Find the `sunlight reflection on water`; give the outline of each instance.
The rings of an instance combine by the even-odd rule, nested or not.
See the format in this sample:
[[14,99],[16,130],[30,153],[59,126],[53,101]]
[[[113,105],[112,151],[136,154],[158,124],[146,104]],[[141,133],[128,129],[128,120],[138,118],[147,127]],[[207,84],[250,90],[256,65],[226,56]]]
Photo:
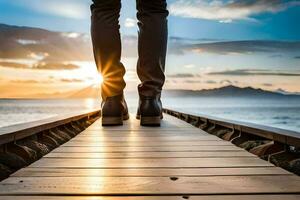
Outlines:
[[[300,102],[295,100],[265,99],[222,98],[200,98],[178,97],[173,97],[171,98],[164,98],[163,103],[165,107],[191,112],[195,113],[199,115],[203,114],[233,120],[249,122],[286,129],[292,130],[300,132]],[[100,100],[89,99],[73,100],[67,99],[69,100],[0,100],[0,127],[43,119],[58,115],[87,109],[100,108]],[[138,102],[138,98],[135,96],[127,96],[127,102],[131,113],[135,113]]]

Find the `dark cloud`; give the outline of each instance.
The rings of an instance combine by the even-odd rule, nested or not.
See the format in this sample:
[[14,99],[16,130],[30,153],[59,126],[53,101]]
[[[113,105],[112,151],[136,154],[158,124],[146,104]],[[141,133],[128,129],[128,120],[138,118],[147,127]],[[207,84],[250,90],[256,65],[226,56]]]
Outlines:
[[273,58],[282,58],[284,56],[280,54],[273,54],[275,55],[271,55],[268,57]]
[[197,83],[201,83],[201,80],[185,80],[184,83],[190,83],[194,84]]
[[214,80],[208,80],[204,83],[211,84],[215,84],[218,83]]
[[192,40],[187,38],[182,38],[176,39],[178,38],[174,38],[169,40],[168,51],[169,54],[181,55],[186,54],[193,52],[202,53],[211,53],[224,55],[231,54],[241,54],[264,53],[268,53],[270,57],[283,57],[287,55],[294,55],[298,52],[300,55],[300,41],[284,41],[262,40],[253,40],[237,41],[233,41],[215,40],[211,39],[211,41],[205,41],[200,39],[196,40]]
[[29,66],[25,64],[23,64],[12,62],[0,62],[0,66],[10,68],[28,68]]
[[195,77],[195,75],[194,74],[186,73],[177,73],[179,74],[175,74],[167,75],[167,77],[178,78],[188,78]]
[[297,59],[300,59],[300,56],[296,56],[293,58]]
[[261,53],[279,53],[277,52],[285,53],[300,52],[300,42],[298,41],[270,41],[256,40],[253,40],[249,41],[231,41],[223,42],[207,43],[188,45],[183,46],[184,51],[195,51],[201,53],[203,52],[221,54],[238,54]]
[[286,9],[286,8],[294,6],[299,5],[299,1],[295,0],[246,0],[248,1],[242,0],[235,0],[229,4],[225,5],[230,8],[237,8],[242,9],[244,8],[256,10],[267,11],[275,12]]
[[[14,59],[43,58],[43,62],[49,63],[58,62],[62,62],[86,60],[93,60],[93,56],[90,37],[83,34],[75,34],[76,38],[70,34],[58,32],[54,32],[36,28],[22,27],[12,26],[0,24],[0,58]],[[194,39],[178,37],[170,37],[168,45],[168,54],[181,55],[196,52],[200,53],[204,52],[208,53],[223,54],[223,55],[232,54],[268,53],[274,56],[290,54],[294,56],[300,53],[300,41],[270,41],[260,40],[238,41],[231,41],[217,40],[212,38]],[[137,37],[132,35],[122,36],[123,56],[126,57],[137,57]]]
[[250,76],[257,75],[274,76],[300,76],[300,73],[296,72],[287,72],[277,71],[267,70],[243,69],[239,69],[235,70],[229,70],[225,71],[215,72],[207,73],[210,75],[222,75],[239,76]]
[[45,59],[52,61],[62,61],[85,60],[92,60],[92,51],[90,39],[85,35],[79,35],[76,37],[71,37],[67,34],[56,32],[49,31],[42,29],[26,27],[11,26],[2,24],[0,24],[0,58],[19,59],[23,59],[32,58],[33,55],[46,56]]

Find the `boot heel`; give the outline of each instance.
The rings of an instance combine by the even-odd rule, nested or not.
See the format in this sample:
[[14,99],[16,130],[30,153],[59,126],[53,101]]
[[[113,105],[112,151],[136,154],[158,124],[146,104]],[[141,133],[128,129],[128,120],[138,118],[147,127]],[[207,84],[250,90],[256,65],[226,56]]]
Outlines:
[[123,125],[123,117],[102,117],[102,126],[108,126],[119,125]]
[[129,114],[128,113],[125,115],[123,115],[123,121],[125,121],[129,119]]
[[150,117],[146,117],[140,116],[140,125],[143,126],[160,126],[161,120],[161,116]]

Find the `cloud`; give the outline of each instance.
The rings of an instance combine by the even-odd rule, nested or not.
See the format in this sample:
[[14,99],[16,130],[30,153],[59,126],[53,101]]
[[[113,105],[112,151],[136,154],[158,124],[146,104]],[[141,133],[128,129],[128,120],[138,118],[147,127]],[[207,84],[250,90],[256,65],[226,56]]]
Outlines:
[[[0,24],[0,57],[4,59],[29,59],[37,61],[50,62],[59,62],[84,61],[93,61],[93,56],[91,42],[89,35],[75,33],[71,32],[69,33],[53,32],[37,28],[21,27]],[[290,53],[293,57],[300,54],[300,41],[279,41],[259,40],[237,41],[232,41],[216,40],[207,38],[199,39],[194,39],[175,37],[171,37],[168,44],[168,55],[181,55],[188,54],[193,52],[198,53],[211,53],[224,55],[233,54],[268,53],[272,55],[280,55],[285,56]],[[122,37],[122,44],[124,51],[122,52],[122,56],[128,58],[137,58],[137,36],[126,35]],[[191,65],[187,65],[186,67],[194,67]]]
[[80,68],[79,66],[72,64],[56,63],[48,63],[42,62],[37,64],[36,64],[32,66],[32,69],[49,70],[72,70]]
[[268,57],[273,58],[282,58],[284,56],[280,54],[273,54],[275,55],[271,55]]
[[211,84],[216,84],[217,82],[213,80],[208,80],[204,83]]
[[251,76],[256,75],[273,76],[300,76],[300,73],[298,72],[292,72],[276,71],[261,69],[263,70],[253,69],[238,69],[236,70],[229,70],[225,71],[215,72],[208,73],[208,75],[221,75],[238,76]]
[[125,21],[124,26],[128,28],[136,27],[137,23],[137,20],[132,18],[126,18]]
[[71,70],[80,68],[81,67],[73,64],[59,63],[55,63],[39,62],[35,64],[31,65],[27,64],[23,64],[12,62],[0,62],[0,66],[3,67],[9,68],[26,69],[31,69],[36,70],[34,69],[45,70]]
[[85,82],[83,80],[79,79],[60,79],[61,82],[70,83],[74,83],[75,82],[79,83],[80,82]]
[[193,40],[186,38],[177,38],[171,37],[169,41],[168,48],[168,54],[179,55],[188,54],[192,52],[201,54],[202,53],[211,53],[223,55],[232,54],[241,54],[264,53],[268,53],[272,57],[283,57],[288,54],[295,55],[300,54],[300,41],[291,41],[269,40],[245,40],[229,41],[209,39],[197,39]]
[[286,10],[287,8],[300,5],[300,2],[295,0],[288,1],[280,0],[251,0],[247,1],[241,0],[226,0],[228,1],[215,0],[211,1],[207,0],[179,0],[170,5],[170,11],[171,15],[184,17],[187,18],[193,18],[211,20],[216,20],[222,23],[230,23],[235,20],[255,20],[252,16],[263,13],[275,13]]
[[10,83],[19,84],[43,84],[41,83],[46,84],[53,83],[53,81],[48,80],[50,81],[45,80],[45,81],[32,80],[28,79],[29,80],[23,80],[20,79],[16,80],[11,80]]
[[224,42],[204,43],[187,45],[183,45],[182,48],[183,52],[186,51],[193,51],[198,53],[202,53],[204,52],[208,53],[225,54],[248,54],[257,52],[260,53],[289,53],[300,52],[300,41],[279,41],[257,40],[249,40],[247,41],[228,41]]
[[191,78],[196,76],[194,74],[186,73],[179,73],[177,74],[172,74],[168,75],[168,77],[177,78]]
[[197,67],[193,64],[188,64],[183,66],[185,67],[183,68],[192,69],[190,68],[194,68]]
[[300,56],[296,56],[293,58],[297,59],[300,59]]
[[39,83],[39,81],[33,80],[13,80],[9,81],[12,83],[16,83],[19,84],[21,83],[24,84],[22,83],[27,84],[35,84]]
[[1,67],[14,68],[28,68],[29,66],[25,64],[18,63],[12,62],[8,62],[0,61],[0,65]]
[[222,85],[231,85],[234,83],[232,81],[228,80],[221,80],[220,83]]
[[190,83],[193,84],[197,83],[201,83],[201,80],[185,80],[182,82],[186,83]]
[[80,19],[84,19],[89,17],[89,7],[90,1],[82,0],[53,0],[49,1],[41,0],[15,0],[10,2],[20,7],[24,7],[33,11],[44,14],[69,18]]
[[0,24],[0,58],[17,59],[31,59],[48,61],[73,61],[92,60],[92,50],[90,38],[86,35],[82,34],[70,33],[65,33],[48,31],[43,29],[26,27],[10,26],[11,25]]

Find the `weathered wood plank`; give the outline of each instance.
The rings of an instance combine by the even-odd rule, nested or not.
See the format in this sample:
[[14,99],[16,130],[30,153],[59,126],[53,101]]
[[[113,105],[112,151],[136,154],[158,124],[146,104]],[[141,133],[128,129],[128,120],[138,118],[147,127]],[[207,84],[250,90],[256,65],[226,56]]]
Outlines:
[[150,141],[146,141],[142,142],[138,141],[114,142],[109,142],[93,141],[89,142],[79,141],[70,141],[61,146],[87,147],[91,146],[92,147],[96,146],[111,147],[127,147],[132,146],[136,147],[140,146],[144,147],[149,146],[149,147],[170,146],[232,146],[232,143],[231,143],[227,141],[195,141],[197,142],[191,141],[174,141],[170,142],[166,141],[154,141],[156,142]]
[[198,136],[193,137],[187,136],[177,136],[171,137],[173,136],[167,137],[169,136],[153,137],[132,137],[128,136],[112,137],[80,137],[78,136],[74,138],[70,141],[74,141],[80,142],[78,141],[87,142],[97,142],[101,141],[110,142],[117,142],[128,141],[145,142],[150,141],[148,142],[163,141],[169,142],[174,141],[181,141],[181,142],[185,141],[189,142],[190,141],[195,141],[193,142],[200,141],[222,141],[221,139],[216,137],[210,136],[204,136],[196,137]]
[[188,176],[192,177],[211,176],[233,176],[237,175],[241,176],[256,175],[285,175],[292,174],[280,168],[274,167],[245,168],[175,168],[163,168],[141,169],[140,168],[134,169],[95,169],[54,168],[34,168],[28,167],[18,171],[11,176],[18,177],[97,177],[101,176],[108,177],[112,176],[119,177],[175,177],[173,176],[179,177]]
[[227,157],[256,157],[255,155],[251,154],[246,151],[232,151],[216,152],[212,151],[214,152],[142,152],[110,153],[60,153],[52,152],[44,156],[46,158],[85,158],[90,159],[99,158],[103,158],[107,159],[112,158],[117,158],[121,159],[128,158],[209,158],[214,157],[218,158]]
[[[64,199],[93,199],[112,200],[116,199],[145,200],[160,199],[164,200],[183,199],[183,195],[187,195],[191,199],[205,199],[216,200],[239,199],[243,200],[262,199],[298,199],[299,195],[282,195],[291,193],[300,194],[300,178],[261,159],[217,137],[206,133],[178,119],[166,115],[161,127],[140,127],[139,122],[132,117],[124,126],[114,127],[101,127],[100,119],[82,133],[40,160],[15,173],[9,178],[0,183],[0,199],[19,199],[15,196],[8,197],[2,195],[21,195],[20,199],[26,199],[22,195],[26,195],[30,199],[59,199],[59,194]],[[124,195],[128,197],[109,197],[109,195]],[[87,195],[101,195],[96,197],[88,197]],[[32,197],[30,195],[47,195]],[[76,197],[70,195],[86,195]],[[176,195],[174,196],[158,196],[160,195]],[[176,177],[173,181],[170,177]]]
[[89,129],[84,130],[83,132],[78,135],[91,135],[95,136],[100,135],[112,135],[112,136],[120,134],[125,134],[138,135],[143,134],[148,136],[163,135],[170,135],[174,134],[174,135],[178,134],[183,135],[196,135],[194,134],[201,135],[211,135],[208,133],[203,131],[203,130],[195,128],[190,128],[186,130],[183,132],[179,130],[160,129],[156,128],[154,129],[148,130],[150,129],[135,130],[128,129],[112,130],[101,130],[101,131]]
[[149,132],[143,131],[134,132],[128,131],[121,131],[123,132],[117,131],[108,131],[103,133],[102,131],[93,132],[83,133],[77,135],[79,138],[92,137],[130,137],[146,137],[150,138],[165,137],[194,137],[199,138],[203,137],[212,138],[219,138],[213,135],[198,133],[197,132],[193,133],[189,133],[187,134],[183,132],[179,131],[178,132],[176,131],[168,133],[169,132],[164,133],[160,132],[161,133],[155,133],[148,131]]
[[[186,122],[174,117],[167,114],[164,114],[164,118],[161,123],[161,127],[165,128],[166,127],[193,127],[191,124],[187,123]],[[123,127],[127,128],[140,127],[140,121],[135,118],[135,114],[130,114],[130,116],[129,120],[124,121],[124,123]],[[92,125],[92,127],[94,126],[101,127],[101,121],[98,121]],[[103,127],[106,128],[115,128],[113,127]],[[147,128],[154,128],[152,127],[144,127]]]
[[0,194],[4,195],[11,194],[42,194],[63,195],[67,194],[82,195],[162,195],[169,195],[212,194],[266,194],[275,193],[279,194],[284,193],[300,193],[300,177],[283,175],[281,176],[231,176],[224,178],[223,176],[207,177],[181,177],[175,181],[165,177],[80,177],[45,177],[41,178],[37,177],[12,177],[3,181],[0,185]]
[[279,195],[272,195],[268,194],[270,195],[212,195],[190,196],[186,195],[180,196],[125,196],[119,197],[121,196],[114,197],[110,196],[79,196],[81,197],[75,196],[4,196],[0,196],[0,200],[57,200],[112,200],[182,200],[186,199],[193,200],[283,200],[281,199],[288,200],[298,200],[300,199],[300,195],[283,194]]
[[69,147],[63,146],[52,151],[53,152],[97,152],[148,152],[173,152],[194,151],[243,151],[243,150],[237,147],[232,145],[233,146],[174,146],[176,147],[172,146],[150,147]]
[[141,127],[138,120],[137,120],[132,117],[127,121],[125,121],[123,126],[115,126],[103,127],[101,126],[101,122],[99,121],[95,123],[91,126],[90,125],[89,130],[135,130],[148,130],[152,131],[153,130],[163,129],[168,130],[179,130],[177,129],[185,130],[189,130],[189,129],[193,130],[194,128],[193,126],[185,122],[167,115],[166,116],[164,120],[163,119],[160,127]]
[[244,157],[240,158],[170,158],[148,159],[85,159],[65,159],[45,158],[38,161],[30,165],[30,167],[42,167],[65,168],[185,168],[208,167],[254,167],[273,166],[273,165],[265,161],[255,157]]

